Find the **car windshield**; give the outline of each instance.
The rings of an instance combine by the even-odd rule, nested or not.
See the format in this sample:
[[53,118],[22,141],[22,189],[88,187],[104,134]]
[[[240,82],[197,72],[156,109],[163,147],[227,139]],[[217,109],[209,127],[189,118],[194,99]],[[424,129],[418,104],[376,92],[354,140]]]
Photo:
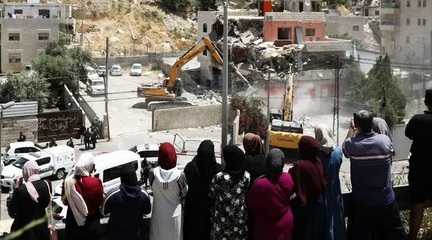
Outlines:
[[99,70],[104,70],[105,68],[105,66],[99,66]]
[[120,70],[120,66],[113,66],[112,69],[115,70]]
[[139,65],[134,65],[133,64],[132,69],[141,69],[141,66]]
[[105,84],[101,81],[94,81],[96,82],[92,82],[92,86],[100,86]]
[[22,169],[24,165],[28,160],[29,162],[29,160],[23,157],[20,158],[12,164],[14,165],[12,166],[18,167],[16,168]]

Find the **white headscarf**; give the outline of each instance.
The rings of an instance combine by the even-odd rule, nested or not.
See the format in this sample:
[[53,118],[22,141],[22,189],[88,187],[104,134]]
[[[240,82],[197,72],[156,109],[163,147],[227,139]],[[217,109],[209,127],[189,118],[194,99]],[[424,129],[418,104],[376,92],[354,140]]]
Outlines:
[[90,153],[83,153],[80,157],[75,165],[75,169],[74,176],[70,176],[66,178],[64,186],[65,188],[65,194],[67,199],[68,205],[71,209],[78,226],[84,226],[88,213],[88,209],[84,200],[80,193],[75,189],[76,177],[89,176],[94,167],[94,163],[93,160],[94,156]]
[[38,201],[39,195],[32,182],[37,181],[41,179],[39,175],[39,167],[35,161],[34,160],[30,160],[25,163],[23,167],[23,174],[24,184],[32,200],[38,203]]
[[321,146],[329,148],[333,148],[336,144],[335,143],[334,136],[333,134],[327,126],[323,125],[319,125],[314,127],[315,131],[315,139],[319,142]]

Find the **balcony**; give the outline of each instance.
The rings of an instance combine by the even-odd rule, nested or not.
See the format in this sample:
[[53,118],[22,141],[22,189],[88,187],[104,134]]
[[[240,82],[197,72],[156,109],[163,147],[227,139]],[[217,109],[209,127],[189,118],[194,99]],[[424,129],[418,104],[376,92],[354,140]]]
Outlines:
[[381,12],[383,14],[396,14],[400,13],[400,4],[395,2],[384,2],[382,3]]

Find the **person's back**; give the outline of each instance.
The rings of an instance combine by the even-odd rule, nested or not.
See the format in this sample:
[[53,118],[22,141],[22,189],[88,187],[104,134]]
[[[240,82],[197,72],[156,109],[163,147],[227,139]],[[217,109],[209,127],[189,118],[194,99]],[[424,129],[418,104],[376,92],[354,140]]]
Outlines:
[[[111,240],[125,239],[132,240],[139,240],[144,239],[143,218],[145,214],[149,214],[151,210],[151,206],[150,199],[146,192],[144,191],[137,185],[136,174],[132,170],[131,174],[125,174],[125,177],[122,176],[122,183],[120,189],[109,195],[104,206],[104,214],[110,214],[108,225],[108,235]],[[133,179],[131,180],[123,180],[126,178]]]
[[[352,187],[351,208],[348,227],[351,239],[356,240],[380,239],[387,240],[399,240],[406,239],[406,234],[403,228],[398,207],[392,186],[391,179],[391,160],[394,153],[392,143],[389,137],[385,135],[372,132],[373,117],[370,112],[363,110],[354,115],[355,128],[352,125],[346,140],[343,145],[343,152],[346,157],[350,158],[351,162],[351,179]],[[354,136],[355,129],[359,132]]]
[[256,179],[265,174],[266,167],[265,164],[265,156],[264,154],[250,155],[246,154],[245,157],[245,170],[249,172],[251,179],[251,184],[253,184]]
[[363,203],[372,206],[385,206],[393,202],[395,198],[391,182],[391,160],[393,152],[392,144],[390,140],[386,135],[371,133],[362,133],[348,140],[344,144],[344,154],[351,159],[351,177],[353,200],[359,203]]

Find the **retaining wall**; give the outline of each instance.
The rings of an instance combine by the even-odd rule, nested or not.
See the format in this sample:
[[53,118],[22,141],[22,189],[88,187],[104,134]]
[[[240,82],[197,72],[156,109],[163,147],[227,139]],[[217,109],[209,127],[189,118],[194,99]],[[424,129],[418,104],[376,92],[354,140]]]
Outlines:
[[157,131],[173,129],[191,128],[204,127],[216,125],[221,123],[221,113],[222,109],[221,105],[210,105],[206,106],[196,106],[180,108],[164,109],[154,110],[152,113],[152,131]]
[[35,116],[28,116],[30,117],[3,118],[3,124],[1,140],[1,146],[6,147],[9,143],[16,142],[20,132],[22,132],[26,137],[26,141],[34,141],[37,139],[38,123],[38,118]]
[[[168,53],[149,53],[144,55],[136,56],[111,56],[109,59],[109,64],[107,65],[117,64],[121,65],[123,67],[129,67],[133,64],[136,63],[140,63],[145,66],[145,65],[154,64],[161,64],[162,60],[162,58],[169,57],[177,57],[181,55],[183,53],[170,52]],[[97,65],[105,65],[105,57],[94,57],[93,60]]]

